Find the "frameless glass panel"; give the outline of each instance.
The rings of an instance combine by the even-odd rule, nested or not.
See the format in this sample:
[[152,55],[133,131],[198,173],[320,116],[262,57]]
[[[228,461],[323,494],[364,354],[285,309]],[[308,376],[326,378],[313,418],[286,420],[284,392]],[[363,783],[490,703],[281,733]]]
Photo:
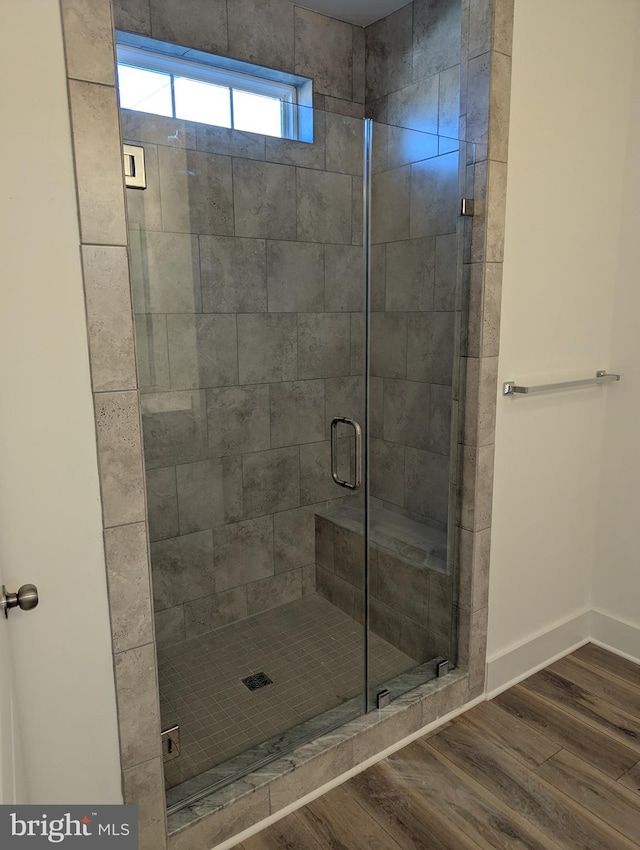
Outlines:
[[118,85],[121,108],[145,111],[169,117],[173,114],[172,107],[171,82],[170,75],[119,64],[118,69]]
[[280,99],[266,97],[233,89],[233,104],[234,126],[237,130],[259,133],[279,137],[283,136],[283,105]]
[[[456,665],[458,576],[455,548],[459,473],[458,440],[462,402],[461,357],[464,247],[471,231],[459,213],[466,186],[473,186],[473,147],[449,138],[374,122],[371,185],[371,234],[370,397],[369,610],[369,707],[375,708],[379,692],[389,691],[392,699],[434,677],[441,660]],[[383,665],[376,638],[395,648],[398,654]]]
[[[161,135],[154,116],[122,114],[125,141],[145,146],[148,164],[148,189],[127,191],[148,500],[162,726],[181,728],[181,755],[165,763],[170,811],[341,725],[365,709],[364,536],[362,491],[338,485],[331,474],[353,486],[356,481],[356,428],[350,422],[335,423],[332,449],[332,420],[337,417],[364,422],[365,267],[362,228],[363,120],[298,109],[300,126],[318,128],[313,144],[266,136],[233,130],[206,136],[207,150],[192,151],[200,124],[163,118]],[[324,124],[331,127],[331,141],[325,146]]]
[[231,128],[231,116],[230,88],[176,76],[174,80],[175,114],[177,118]]

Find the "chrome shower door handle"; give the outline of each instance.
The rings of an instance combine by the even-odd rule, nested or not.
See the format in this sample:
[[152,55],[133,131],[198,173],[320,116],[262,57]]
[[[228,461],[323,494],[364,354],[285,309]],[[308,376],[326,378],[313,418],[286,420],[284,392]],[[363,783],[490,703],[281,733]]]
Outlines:
[[[362,429],[358,422],[352,419],[344,417],[333,417],[331,424],[331,472],[334,482],[340,486],[352,491],[356,491],[360,489],[362,482]],[[355,481],[351,483],[340,478],[337,471],[338,457],[338,445],[337,428],[339,424],[343,424],[352,426],[355,434]]]

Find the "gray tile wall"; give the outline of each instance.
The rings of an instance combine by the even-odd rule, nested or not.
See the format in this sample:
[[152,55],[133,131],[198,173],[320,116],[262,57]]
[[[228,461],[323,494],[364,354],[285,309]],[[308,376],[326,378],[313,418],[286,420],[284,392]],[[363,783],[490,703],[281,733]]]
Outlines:
[[[116,3],[116,25],[204,49],[203,33],[212,28],[210,51],[313,77],[316,96],[313,145],[238,132],[123,110],[123,139],[145,147],[148,169],[148,190],[127,190],[133,283],[158,643],[174,643],[284,603],[314,589],[314,508],[345,495],[330,479],[328,436],[331,416],[348,413],[363,391],[360,362],[364,270],[359,202],[362,174],[364,45],[355,27],[282,2],[229,4],[228,41],[224,18],[198,2],[185,7],[153,0],[149,19],[131,19],[129,3]],[[344,441],[343,477],[351,477],[348,441]]]

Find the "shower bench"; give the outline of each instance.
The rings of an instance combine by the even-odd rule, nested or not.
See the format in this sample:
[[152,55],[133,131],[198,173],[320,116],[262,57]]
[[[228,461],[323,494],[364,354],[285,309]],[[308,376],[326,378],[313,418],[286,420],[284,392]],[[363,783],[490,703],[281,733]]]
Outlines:
[[[439,655],[447,655],[450,632],[453,582],[447,568],[447,540],[445,531],[425,525],[384,507],[373,505],[370,514],[370,540],[369,605],[370,627],[373,632],[420,663]],[[363,557],[364,551],[363,514],[361,503],[354,498],[316,511],[315,528],[316,591],[323,597],[358,621],[362,623],[364,579]]]

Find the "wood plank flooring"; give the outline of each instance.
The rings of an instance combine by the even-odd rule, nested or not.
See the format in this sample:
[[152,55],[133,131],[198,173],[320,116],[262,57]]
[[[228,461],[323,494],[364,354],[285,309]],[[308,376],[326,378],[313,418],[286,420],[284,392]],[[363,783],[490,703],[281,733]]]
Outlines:
[[481,704],[430,735],[415,742],[238,846],[240,850],[463,850],[498,848],[502,850],[531,850],[640,848],[640,667],[590,644],[488,702]]

